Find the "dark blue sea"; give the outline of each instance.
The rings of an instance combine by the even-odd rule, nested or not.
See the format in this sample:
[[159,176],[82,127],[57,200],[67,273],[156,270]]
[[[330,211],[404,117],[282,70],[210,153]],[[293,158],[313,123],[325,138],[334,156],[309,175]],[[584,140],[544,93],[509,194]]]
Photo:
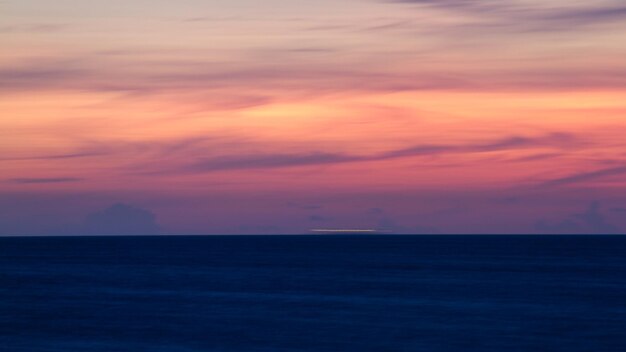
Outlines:
[[612,236],[387,236],[379,235],[345,236],[317,236],[86,237],[0,238],[0,351],[107,351],[191,352],[196,351],[595,351],[626,351],[626,237]]

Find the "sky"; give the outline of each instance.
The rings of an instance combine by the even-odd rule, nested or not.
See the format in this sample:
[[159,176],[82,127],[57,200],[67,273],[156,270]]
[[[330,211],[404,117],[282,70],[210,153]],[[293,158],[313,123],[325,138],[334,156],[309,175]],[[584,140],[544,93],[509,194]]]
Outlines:
[[339,0],[108,0],[2,0],[0,8],[0,235],[107,234],[301,234],[314,229],[371,229],[386,233],[522,234],[527,233],[622,233],[626,232],[626,4],[621,0]]

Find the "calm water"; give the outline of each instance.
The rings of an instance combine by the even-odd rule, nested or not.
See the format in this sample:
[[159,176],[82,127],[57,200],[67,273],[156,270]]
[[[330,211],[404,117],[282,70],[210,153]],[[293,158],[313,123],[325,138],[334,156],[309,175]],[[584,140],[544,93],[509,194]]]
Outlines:
[[0,238],[0,351],[11,351],[383,351],[626,351],[626,237],[592,236],[328,236],[215,236],[210,237]]

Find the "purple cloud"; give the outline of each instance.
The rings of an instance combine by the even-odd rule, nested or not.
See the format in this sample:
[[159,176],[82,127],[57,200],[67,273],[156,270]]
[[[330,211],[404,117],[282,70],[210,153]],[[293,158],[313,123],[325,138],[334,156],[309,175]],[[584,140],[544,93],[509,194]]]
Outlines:
[[348,162],[361,161],[366,159],[360,157],[340,154],[313,152],[315,153],[292,154],[268,154],[227,156],[210,158],[202,160],[184,167],[184,171],[195,172],[205,172],[225,170],[250,169],[266,169],[299,166],[344,163]]
[[603,169],[594,171],[578,173],[568,176],[556,179],[543,183],[543,186],[560,186],[577,183],[594,180],[607,177],[626,174],[626,166],[620,166],[618,167],[607,168]]
[[63,183],[78,182],[83,180],[82,178],[66,177],[62,177],[58,178],[18,178],[10,179],[9,182],[21,184],[34,184],[55,183]]
[[385,153],[381,155],[381,159],[421,155],[426,155],[448,153],[467,153],[486,152],[504,150],[521,149],[546,146],[561,148],[580,146],[582,141],[572,135],[564,133],[552,133],[545,136],[537,137],[512,136],[491,142],[451,145],[418,145]]
[[447,11],[460,12],[484,19],[492,19],[489,24],[476,24],[477,28],[483,26],[488,27],[494,25],[511,29],[551,31],[558,30],[575,30],[581,26],[621,21],[626,19],[626,6],[620,1],[597,2],[593,3],[589,2],[583,6],[578,5],[562,6],[549,5],[530,2],[518,1],[464,0],[392,0],[397,3],[405,3],[431,7]]
[[[327,94],[339,92],[387,92],[433,90],[521,90],[529,89],[562,90],[623,88],[626,71],[619,67],[596,67],[576,68],[549,67],[526,69],[476,70],[472,71],[450,68],[445,70],[411,70],[400,73],[369,67],[347,67],[336,62],[323,62],[304,66],[296,62],[288,62],[279,69],[268,68],[258,62],[241,63],[241,67],[208,66],[202,61],[186,60],[183,66],[179,60],[166,61],[152,68],[145,63],[141,69],[134,69],[140,64],[129,58],[123,67],[94,56],[70,59],[29,62],[19,67],[0,67],[0,93],[65,90],[132,93],[141,95],[177,93],[192,94],[196,99],[198,94],[204,94],[207,107],[218,109],[238,109],[267,104],[277,98],[292,94]],[[250,92],[254,87],[265,86],[268,91],[262,95]],[[136,94],[128,97],[136,99]]]
[[303,166],[336,164],[343,163],[379,161],[401,158],[429,155],[436,155],[448,153],[474,153],[522,149],[538,147],[570,148],[580,146],[582,142],[572,135],[561,133],[553,133],[545,136],[535,137],[529,137],[513,136],[486,143],[482,142],[462,144],[418,145],[373,155],[356,155],[337,153],[313,152],[286,154],[282,153],[272,154],[260,154],[230,155],[206,158],[201,158],[197,161],[183,166],[175,170],[175,172],[210,172],[228,170],[255,169],[268,169]]
[[117,203],[105,209],[91,214],[86,218],[83,226],[84,230],[82,230],[83,234],[98,235],[152,235],[160,233],[160,228],[156,221],[156,216],[151,211],[121,203]]
[[539,220],[535,225],[535,229],[541,233],[566,234],[615,234],[622,233],[621,229],[615,225],[608,222],[606,218],[601,211],[601,206],[599,202],[592,202],[584,213],[571,214],[568,218],[554,223],[544,219]]

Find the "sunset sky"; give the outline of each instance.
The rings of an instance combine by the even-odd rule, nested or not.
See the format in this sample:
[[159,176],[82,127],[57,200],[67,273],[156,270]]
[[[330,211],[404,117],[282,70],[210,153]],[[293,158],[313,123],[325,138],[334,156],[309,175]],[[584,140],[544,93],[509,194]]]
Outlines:
[[117,233],[97,226],[111,220],[129,224],[123,233],[208,234],[308,233],[311,229],[369,229],[398,233],[615,233],[626,231],[626,3],[621,0],[314,0],[107,0],[2,0],[0,10],[0,235]]

